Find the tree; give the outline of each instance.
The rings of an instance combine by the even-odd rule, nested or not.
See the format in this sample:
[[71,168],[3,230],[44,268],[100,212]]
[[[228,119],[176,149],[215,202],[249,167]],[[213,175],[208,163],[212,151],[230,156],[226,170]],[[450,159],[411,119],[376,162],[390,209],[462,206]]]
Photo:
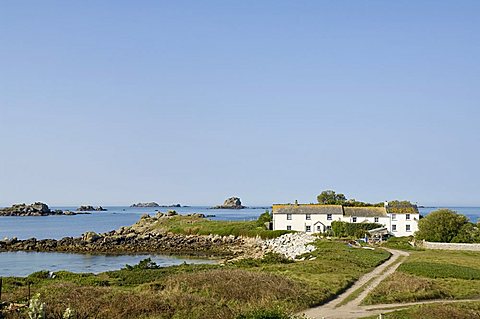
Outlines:
[[318,202],[322,204],[331,205],[338,205],[343,204],[346,200],[346,198],[344,194],[337,194],[335,191],[331,190],[327,190],[325,191],[324,191],[319,195],[317,197]]
[[458,214],[454,211],[447,209],[440,209],[429,214],[418,222],[418,231],[414,234],[417,239],[435,242],[451,242],[460,232],[463,226],[470,222],[466,216]]

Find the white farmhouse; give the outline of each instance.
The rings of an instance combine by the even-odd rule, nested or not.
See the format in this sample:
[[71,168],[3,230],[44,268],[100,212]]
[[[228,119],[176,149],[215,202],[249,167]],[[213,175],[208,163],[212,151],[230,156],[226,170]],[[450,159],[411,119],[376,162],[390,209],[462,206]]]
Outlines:
[[389,207],[387,203],[384,207],[350,207],[339,205],[307,204],[275,204],[272,209],[273,215],[273,230],[288,230],[301,231],[309,233],[322,233],[331,229],[331,223],[334,221],[340,221],[352,223],[377,223],[385,227],[390,234],[394,236],[409,236],[414,234],[418,229],[419,212],[416,206],[406,207]]

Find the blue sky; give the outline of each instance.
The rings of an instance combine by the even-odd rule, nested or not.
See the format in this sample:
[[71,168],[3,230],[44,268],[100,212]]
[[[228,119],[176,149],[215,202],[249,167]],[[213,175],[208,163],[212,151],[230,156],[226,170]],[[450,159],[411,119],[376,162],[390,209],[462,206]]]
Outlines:
[[405,199],[428,205],[480,205],[480,149],[480,59],[480,1],[356,1],[1,1],[0,13],[0,205],[40,200],[52,204],[129,204],[140,201],[205,205],[220,203],[230,195],[240,196],[246,205],[262,205],[278,202],[312,202],[323,189],[334,189],[356,199],[370,201]]

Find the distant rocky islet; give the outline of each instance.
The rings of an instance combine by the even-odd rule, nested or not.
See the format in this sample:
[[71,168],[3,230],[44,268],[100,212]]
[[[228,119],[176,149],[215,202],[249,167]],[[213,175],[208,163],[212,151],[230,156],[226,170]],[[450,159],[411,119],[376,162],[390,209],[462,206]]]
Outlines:
[[88,214],[88,212],[82,211],[77,212],[57,210],[51,210],[47,204],[40,202],[35,202],[35,203],[28,205],[24,203],[20,204],[15,204],[10,207],[0,209],[0,216],[39,216],[62,215],[67,215]]
[[176,208],[182,207],[182,205],[181,204],[163,205],[159,205],[158,203],[154,202],[147,202],[143,203],[141,202],[139,203],[133,204],[129,207],[134,208],[173,208],[171,207]]
[[101,206],[93,207],[95,206],[87,205],[83,205],[76,209],[77,213],[79,211],[83,212],[96,211],[107,211],[107,209],[106,209]]
[[242,209],[246,208],[246,207],[242,205],[240,198],[236,197],[231,197],[227,199],[226,199],[222,205],[220,205],[212,207],[212,209]]

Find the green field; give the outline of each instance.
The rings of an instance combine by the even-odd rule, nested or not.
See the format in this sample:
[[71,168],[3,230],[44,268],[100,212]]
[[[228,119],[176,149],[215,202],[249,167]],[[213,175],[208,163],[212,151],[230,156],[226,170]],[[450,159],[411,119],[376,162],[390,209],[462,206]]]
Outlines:
[[410,255],[394,274],[389,277],[373,290],[365,300],[366,304],[404,302],[427,300],[443,298],[450,299],[457,299],[480,298],[480,253],[476,252],[432,250],[425,250],[423,251],[411,251]]
[[[410,307],[410,308],[389,313],[383,315],[383,319],[476,319],[480,318],[480,302],[469,302],[467,303],[448,303],[444,304],[440,303],[423,305]],[[362,319],[378,319],[378,316],[370,316]]]
[[[77,313],[79,318],[160,318],[164,319],[189,318],[261,318],[263,313],[290,313],[325,302],[347,288],[363,274],[371,270],[389,257],[389,253],[380,249],[374,251],[348,247],[345,243],[333,241],[320,240],[316,243],[318,250],[305,256],[306,261],[292,262],[271,254],[262,260],[244,260],[233,264],[221,265],[185,265],[156,269],[141,269],[137,267],[95,275],[91,274],[74,274],[66,272],[58,272],[56,278],[48,280],[46,272],[36,273],[27,278],[5,278],[3,300],[14,302],[25,302],[28,288],[27,282],[31,282],[32,293],[41,293],[41,301],[46,302],[47,318],[60,318],[67,307],[73,308]],[[21,318],[12,314],[7,318]]]

